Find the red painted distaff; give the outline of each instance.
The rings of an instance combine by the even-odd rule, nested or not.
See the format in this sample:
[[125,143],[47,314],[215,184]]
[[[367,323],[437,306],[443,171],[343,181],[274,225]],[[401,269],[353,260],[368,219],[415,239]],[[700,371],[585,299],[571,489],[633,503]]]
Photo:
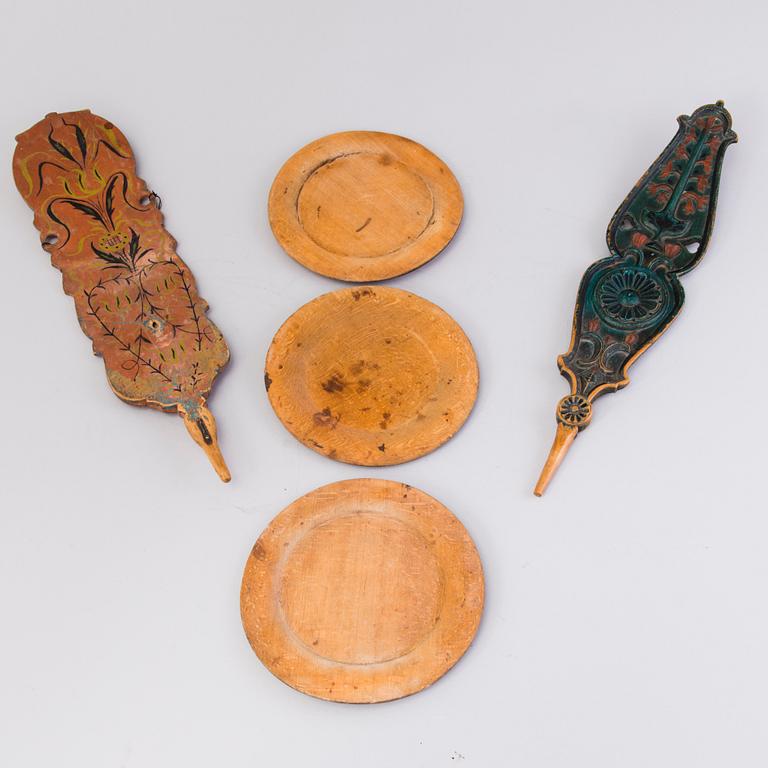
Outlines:
[[192,274],[176,252],[176,242],[164,228],[158,200],[136,174],[134,157],[125,136],[110,122],[86,111],[51,114],[18,137],[13,167],[17,187],[35,214],[35,225],[55,267],[62,271],[64,292],[73,297],[81,327],[92,340],[94,353],[103,357],[110,387],[125,402],[181,414],[191,436],[205,451],[221,479],[228,482],[230,475],[218,446],[215,420],[205,404],[216,374],[229,360],[229,352],[220,330],[206,317],[207,304],[198,294]]

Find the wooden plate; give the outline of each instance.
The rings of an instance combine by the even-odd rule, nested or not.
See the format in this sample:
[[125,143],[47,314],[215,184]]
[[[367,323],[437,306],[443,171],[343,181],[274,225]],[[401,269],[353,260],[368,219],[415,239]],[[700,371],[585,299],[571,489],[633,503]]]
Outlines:
[[245,567],[241,593],[241,615],[248,641],[267,668],[283,682],[311,696],[341,702],[368,703],[397,699],[424,689],[448,671],[468,648],[476,632],[483,609],[484,585],[481,562],[472,540],[458,519],[439,502],[417,489],[391,481],[364,479],[343,481],[319,488],[291,504],[270,523],[255,545]]
[[459,225],[463,209],[463,199],[458,182],[445,164],[425,147],[406,138],[381,132],[354,131],[334,134],[312,142],[292,156],[284,165],[273,182],[269,198],[269,219],[275,237],[289,255],[304,266],[323,275],[353,282],[378,281],[404,274],[424,264],[438,254],[452,238]]
[[478,370],[472,346],[459,325],[442,309],[418,296],[399,289],[380,287],[345,288],[322,296],[303,306],[283,324],[274,338],[266,357],[265,382],[272,407],[287,429],[304,444],[318,452],[343,462],[368,466],[390,465],[408,461],[430,452],[452,437],[462,425],[474,406],[478,384]]

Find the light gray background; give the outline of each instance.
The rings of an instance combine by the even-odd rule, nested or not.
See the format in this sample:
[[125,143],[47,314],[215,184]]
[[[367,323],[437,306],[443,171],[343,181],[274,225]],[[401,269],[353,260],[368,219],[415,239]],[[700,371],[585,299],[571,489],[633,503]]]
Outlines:
[[[595,768],[766,766],[768,517],[763,499],[766,420],[766,171],[768,167],[766,5],[758,2],[340,2],[6,2],[0,28],[0,209],[2,297],[0,596],[0,764],[8,768],[333,766]],[[419,462],[378,470],[336,464],[299,445],[273,416],[262,385],[263,359],[274,330],[302,303],[341,284],[312,274],[284,255],[269,231],[265,206],[271,180],[286,157],[317,136],[346,129],[391,130],[424,143],[453,168],[466,194],[465,221],[449,249],[426,267],[390,283],[436,301],[459,321],[477,348],[482,388],[474,414],[455,440]],[[408,482],[439,498],[460,517],[476,541],[486,568],[487,604],[477,641],[456,668],[424,694],[376,707],[334,705],[300,695],[273,678],[253,655],[240,626],[238,598],[242,566],[262,527],[289,502],[323,483],[368,475]],[[46,255],[10,173],[14,136],[50,112],[87,108],[116,122],[130,139],[143,177],[163,198],[166,221],[232,349],[232,363],[210,398],[234,481],[221,485],[178,418],[127,407],[113,396]],[[593,424],[577,442],[545,499],[530,494],[554,433],[553,406],[567,390],[554,361],[567,348],[575,289],[585,267],[606,254],[604,230],[617,205],[676,130],[675,116],[722,97],[741,139],[726,155],[717,224],[706,259],[683,281],[688,298],[683,313],[660,343],[634,367],[631,387],[598,402]]]

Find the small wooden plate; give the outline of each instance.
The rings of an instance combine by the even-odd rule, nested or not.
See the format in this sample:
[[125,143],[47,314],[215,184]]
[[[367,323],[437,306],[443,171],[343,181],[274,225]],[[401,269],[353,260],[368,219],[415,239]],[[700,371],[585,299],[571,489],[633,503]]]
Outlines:
[[455,516],[435,499],[410,486],[385,480],[357,479],[326,485],[299,499],[276,516],[254,546],[245,568],[241,592],[241,616],[248,640],[263,663],[278,678],[299,691],[327,700],[355,703],[371,703],[401,698],[426,688],[449,670],[469,647],[477,631],[483,607],[484,583],[480,558],[468,533]]
[[407,273],[429,261],[443,249],[455,234],[462,216],[463,200],[459,184],[446,165],[422,145],[400,136],[379,132],[353,131],[329,135],[307,145],[288,160],[275,178],[269,195],[269,219],[275,237],[289,255],[304,266],[322,275],[352,282],[379,281]]
[[265,382],[272,407],[287,429],[306,446],[329,457],[347,463],[369,466],[395,465],[425,455],[452,437],[466,420],[474,405],[478,384],[478,369],[472,346],[459,325],[442,309],[418,296],[399,289],[378,287],[345,288],[319,297],[302,307],[281,326],[268,351],[265,369]]

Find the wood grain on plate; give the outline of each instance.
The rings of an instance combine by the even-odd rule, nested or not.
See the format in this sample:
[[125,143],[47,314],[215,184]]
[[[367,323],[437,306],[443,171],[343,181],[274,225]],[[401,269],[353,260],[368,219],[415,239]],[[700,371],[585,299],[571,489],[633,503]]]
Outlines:
[[271,404],[286,428],[300,441],[317,452],[343,462],[368,466],[392,465],[415,459],[437,448],[455,434],[467,418],[475,402],[478,384],[478,369],[472,346],[459,325],[442,309],[420,297],[399,289],[379,287],[346,288],[318,297],[295,312],[278,331],[268,351],[265,369],[265,382]]
[[463,200],[459,184],[447,166],[436,156],[421,145],[403,137],[381,132],[355,131],[333,134],[310,143],[291,157],[280,170],[273,183],[269,198],[269,219],[275,237],[288,254],[301,264],[322,275],[355,282],[379,281],[401,275],[422,265],[438,254],[452,238],[460,224],[463,208]]
[[460,521],[442,504],[416,488],[385,480],[347,480],[319,488],[291,504],[272,521],[254,546],[245,568],[241,593],[241,614],[248,641],[267,668],[286,684],[312,696],[340,702],[368,703],[397,699],[424,689],[447,672],[470,646],[478,627],[483,607],[484,583],[480,559],[472,540]]

